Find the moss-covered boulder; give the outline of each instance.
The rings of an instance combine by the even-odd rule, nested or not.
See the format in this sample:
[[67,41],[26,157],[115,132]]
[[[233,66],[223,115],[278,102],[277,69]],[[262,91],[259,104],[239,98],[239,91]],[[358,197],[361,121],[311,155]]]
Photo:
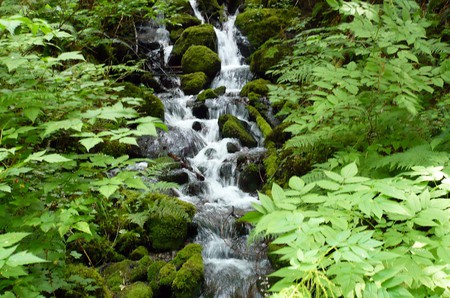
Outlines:
[[124,255],[130,255],[134,250],[140,246],[144,246],[148,243],[147,242],[144,236],[145,236],[145,231],[142,229],[137,228],[136,230],[128,231],[119,234],[116,240],[116,245],[115,247],[117,251]]
[[185,262],[177,273],[172,285],[174,297],[179,298],[185,298],[198,297],[201,291],[202,286],[204,278],[204,266],[202,258],[200,254],[195,254]]
[[211,81],[221,69],[221,62],[218,55],[215,52],[208,48],[200,45],[201,46],[191,46],[184,54],[181,62],[183,73],[187,74],[190,73],[201,72],[205,73]]
[[236,25],[241,32],[247,37],[252,46],[256,49],[260,47],[263,43],[271,38],[282,36],[284,30],[289,26],[292,19],[298,14],[298,10],[294,9],[287,10],[285,9],[263,8],[262,9],[256,8],[249,9],[237,16],[236,21]]
[[161,100],[149,89],[143,86],[141,87],[135,85],[129,82],[124,82],[117,85],[124,88],[119,92],[119,96],[124,97],[137,97],[143,100],[139,108],[138,107],[138,112],[146,116],[150,116],[159,118],[164,121],[164,106]]
[[255,107],[249,105],[248,104],[247,109],[249,112],[250,116],[250,120],[255,121],[256,121],[257,124],[259,128],[265,137],[269,136],[272,132],[272,129],[270,125],[266,120]]
[[208,79],[205,73],[201,72],[197,72],[188,74],[181,76],[181,88],[186,95],[193,95],[197,94],[204,88],[207,83]]
[[197,18],[187,13],[180,13],[169,17],[167,22],[166,29],[170,31],[170,39],[175,42],[176,40],[180,38],[184,30],[188,28],[193,26],[197,26],[201,24],[201,21]]
[[241,190],[249,193],[253,193],[262,188],[264,181],[260,178],[265,176],[264,170],[264,166],[261,164],[256,164],[253,163],[246,165],[240,173],[238,181],[238,185]]
[[270,81],[262,79],[255,79],[257,80],[250,81],[243,87],[240,93],[240,96],[247,96],[252,92],[257,94],[261,96],[265,96],[268,94],[269,90],[268,86],[266,85],[270,84]]
[[132,261],[133,260],[137,261],[141,259],[145,256],[148,256],[149,253],[146,247],[144,246],[139,246],[130,253],[129,257]]
[[195,206],[191,204],[170,196],[156,193],[152,194],[148,194],[143,196],[138,193],[130,192],[127,196],[126,202],[133,212],[141,212],[148,211],[148,220],[144,223],[144,228],[148,234],[152,248],[159,251],[172,250],[176,250],[181,248],[187,239],[188,231],[188,226],[191,222],[196,210]]
[[119,293],[117,297],[120,298],[152,298],[153,296],[153,292],[151,287],[145,283],[143,282],[137,282],[123,288],[123,290]]
[[202,24],[204,25],[193,26],[185,29],[179,38],[175,43],[169,59],[169,65],[180,65],[181,60],[186,51],[192,46],[196,45],[199,46],[204,46],[208,48],[213,52],[217,52],[217,37],[214,30],[213,26],[208,24]]
[[159,274],[159,285],[161,286],[170,288],[176,276],[177,272],[176,266],[170,263],[167,263],[165,266],[160,269]]
[[148,269],[154,261],[150,256],[146,255],[134,264],[130,274],[130,280],[131,282],[142,281],[146,281],[147,279],[148,273]]
[[111,298],[112,294],[108,288],[106,283],[103,277],[98,273],[96,269],[85,266],[81,264],[71,265],[66,266],[64,274],[67,285],[64,290],[61,290],[60,297],[72,298],[85,297],[94,297]]
[[113,263],[106,267],[102,273],[104,277],[109,288],[115,293],[121,292],[121,286],[128,284],[130,280],[132,268],[136,265],[132,260],[124,260],[120,262]]
[[156,261],[151,264],[148,268],[147,273],[147,279],[154,293],[158,293],[159,286],[160,272],[161,268],[163,268],[167,263],[163,261],[159,260],[161,261]]
[[250,70],[254,73],[261,77],[272,79],[277,77],[271,74],[267,74],[268,69],[269,70],[281,61],[282,59],[290,54],[290,48],[286,46],[276,42],[269,41],[264,43],[261,47],[252,54],[250,58]]
[[179,251],[175,257],[171,262],[171,263],[175,265],[177,269],[181,267],[184,263],[194,255],[201,255],[202,251],[202,246],[199,244],[195,243],[191,243],[187,245],[183,248],[183,249]]
[[203,91],[197,96],[197,100],[200,101],[204,101],[207,99],[217,98],[218,97],[226,93],[226,87],[222,86],[215,89],[210,89],[210,88]]
[[220,131],[223,137],[228,138],[236,138],[240,141],[243,146],[252,147],[257,147],[257,142],[253,136],[250,133],[244,126],[239,119],[234,116],[229,114],[226,114],[219,117],[218,122]]

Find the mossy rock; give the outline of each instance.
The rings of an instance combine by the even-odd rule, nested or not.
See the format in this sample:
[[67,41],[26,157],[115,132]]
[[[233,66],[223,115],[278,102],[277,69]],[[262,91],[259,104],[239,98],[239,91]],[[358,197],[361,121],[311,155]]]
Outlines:
[[195,243],[191,243],[187,245],[183,248],[183,249],[179,251],[175,257],[171,262],[173,264],[177,267],[175,268],[180,268],[186,261],[194,255],[199,254],[197,255],[201,255],[202,251],[202,246],[199,244]]
[[257,142],[255,139],[244,126],[239,119],[234,116],[229,114],[226,114],[219,117],[218,121],[219,125],[219,128],[221,132],[223,137],[228,138],[235,138],[239,140],[243,146],[252,147],[257,147]]
[[151,287],[145,283],[143,282],[137,282],[127,286],[121,291],[117,297],[120,298],[152,298],[153,296],[153,292]]
[[197,72],[188,74],[181,76],[181,88],[186,95],[193,95],[197,94],[204,88],[207,83],[208,79],[205,73],[201,72]]
[[138,261],[132,269],[130,275],[130,280],[131,282],[142,281],[147,281],[148,269],[154,261],[153,260],[150,256],[146,255]]
[[121,286],[126,284],[130,281],[132,269],[135,265],[134,261],[128,260],[124,260],[120,262],[113,263],[108,266],[103,270],[102,274],[105,278],[107,284],[110,289],[115,293],[121,292]]
[[248,9],[236,17],[236,26],[248,39],[252,46],[256,49],[269,39],[282,36],[283,32],[290,24],[291,20],[299,14],[299,11],[295,9],[285,10],[287,9],[261,8],[256,8],[252,9]]
[[250,70],[254,73],[261,77],[273,79],[275,76],[267,74],[267,71],[279,63],[282,59],[290,54],[290,48],[284,45],[270,41],[268,41],[252,54],[250,58]]
[[253,193],[262,188],[264,181],[260,178],[265,176],[264,165],[251,163],[246,166],[241,172],[239,177],[238,184],[239,188],[244,192]]
[[146,247],[142,246],[139,246],[130,253],[129,257],[132,261],[133,260],[137,261],[141,259],[145,256],[148,256],[149,253]]
[[179,298],[185,298],[198,297],[201,291],[202,286],[204,278],[204,266],[202,257],[198,254],[195,254],[185,262],[177,273],[172,285],[172,289],[174,294],[174,297]]
[[166,29],[170,31],[170,39],[175,42],[176,40],[180,38],[182,34],[185,29],[193,26],[197,26],[201,24],[201,21],[197,18],[187,13],[181,13],[176,15],[175,15],[168,18],[168,22],[166,26]]
[[210,89],[210,88],[203,91],[197,96],[197,100],[200,101],[204,101],[207,99],[217,98],[218,97],[226,93],[226,87],[224,86],[214,89]]
[[142,87],[137,86],[132,83],[128,82],[124,82],[117,85],[125,88],[119,92],[119,96],[124,97],[135,97],[142,98],[143,101],[137,110],[140,113],[145,116],[150,116],[159,118],[164,121],[164,105],[160,99],[155,95],[151,91],[151,90],[146,87],[142,86]]
[[165,266],[160,269],[159,274],[159,285],[162,286],[171,287],[174,280],[176,276],[177,272],[176,266],[170,263],[167,263]]
[[122,233],[119,234],[116,241],[116,246],[115,246],[117,251],[124,255],[130,255],[137,247],[142,246],[146,246],[147,242],[144,236],[145,231],[142,229],[137,228],[136,230],[129,231]]
[[166,262],[159,260],[161,261],[156,261],[151,264],[148,268],[147,273],[147,279],[154,293],[157,293],[159,288],[159,281],[160,277],[159,273],[161,269],[162,268],[167,264]]
[[257,79],[247,83],[242,89],[240,93],[240,96],[249,96],[250,93],[254,93],[259,95],[260,96],[267,96],[269,89],[267,85],[271,83],[270,81],[263,79]]
[[265,141],[266,143],[271,142],[277,147],[275,148],[282,148],[282,147],[292,136],[292,134],[284,131],[287,127],[289,127],[292,123],[287,122],[283,122],[272,130],[272,132],[267,135]]
[[206,74],[210,81],[214,78],[221,68],[221,62],[218,55],[213,51],[207,47],[199,45],[195,45],[190,47],[183,55],[181,63],[182,69],[185,74],[198,72],[202,72]]
[[249,119],[256,122],[259,128],[265,137],[269,136],[272,132],[272,129],[270,125],[266,120],[255,107],[248,105],[247,108],[251,117]]
[[213,26],[208,24],[201,24],[203,25],[193,26],[185,29],[181,35],[177,40],[174,45],[173,49],[170,56],[169,63],[171,65],[180,65],[183,56],[188,49],[192,46],[204,46],[208,48],[212,51],[216,53],[218,45],[217,41],[217,37],[214,30]]
[[160,251],[172,250],[176,250],[182,247],[187,238],[188,226],[191,222],[196,210],[195,206],[191,204],[170,196],[162,194],[148,194],[142,197],[139,193],[133,192],[127,193],[127,203],[134,212],[142,212],[150,208],[149,217],[144,226],[152,245],[153,249]]
[[[123,255],[118,253],[114,248],[112,243],[108,240],[103,237],[97,237],[99,238],[92,239],[88,242],[83,241],[70,243],[68,245],[68,251],[76,251],[82,256],[77,262],[82,262],[87,265],[93,265],[89,263],[91,262],[96,265],[103,264],[109,262],[116,262],[125,259]],[[86,257],[86,253],[89,257],[89,259]],[[81,249],[80,244],[83,244]]]
[[111,298],[112,294],[108,288],[104,278],[98,273],[96,269],[85,266],[81,264],[77,264],[75,265],[67,265],[64,272],[65,280],[69,284],[69,289],[65,289],[61,295],[63,297],[69,298],[90,297],[95,296],[93,297]]

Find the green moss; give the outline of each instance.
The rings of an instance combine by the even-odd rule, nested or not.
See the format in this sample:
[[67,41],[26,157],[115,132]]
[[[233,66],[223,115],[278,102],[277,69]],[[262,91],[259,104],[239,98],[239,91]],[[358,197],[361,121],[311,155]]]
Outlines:
[[240,121],[234,116],[226,114],[219,117],[218,121],[220,130],[224,138],[236,138],[240,141],[243,146],[252,147],[257,146],[257,143],[253,136],[248,132]]
[[270,84],[270,81],[263,79],[257,79],[247,83],[242,89],[240,93],[240,96],[248,96],[251,92],[259,95],[260,96],[265,96],[268,94],[269,90],[268,86],[266,85]]
[[145,256],[148,256],[148,252],[147,248],[143,246],[139,246],[130,253],[129,258],[132,260],[139,260]]
[[170,32],[170,37],[172,41],[176,41],[182,34],[185,29],[189,27],[196,26],[201,24],[201,21],[195,17],[187,13],[182,13],[171,16],[167,19],[168,23],[167,22],[166,27]]
[[132,268],[134,267],[135,263],[130,260],[125,260],[120,262],[112,264],[105,268],[103,272],[103,276],[105,277],[107,285],[112,291],[116,293],[121,291],[121,285],[127,284],[130,280]]
[[191,244],[186,245],[183,249],[178,252],[176,256],[171,262],[178,268],[179,268],[190,258],[194,255],[198,254],[201,255],[202,251],[202,246],[199,244],[193,243],[189,243]]
[[153,260],[149,255],[145,256],[137,262],[136,266],[133,267],[130,274],[130,280],[131,282],[140,281],[146,281],[147,277],[148,269],[153,262]]
[[204,101],[207,99],[217,98],[218,97],[226,93],[226,87],[224,86],[222,86],[215,89],[207,89],[203,91],[197,96],[197,100],[200,101]]
[[167,263],[163,261],[155,261],[148,267],[147,274],[147,279],[151,286],[154,293],[158,292],[159,287],[160,271]]
[[273,78],[272,75],[267,74],[267,71],[276,65],[286,56],[290,55],[290,48],[284,45],[270,41],[263,44],[257,51],[256,51],[251,55],[250,70],[260,76],[268,78]]
[[107,287],[106,283],[102,276],[93,268],[90,268],[80,264],[75,265],[67,265],[65,269],[65,280],[67,281],[69,289],[64,293],[64,297],[99,297],[108,298],[112,297],[112,294]]
[[181,76],[181,88],[186,95],[192,95],[197,94],[203,89],[206,84],[208,79],[204,72],[196,72],[194,73],[187,74]]
[[127,231],[127,232],[119,234],[116,241],[116,250],[121,253],[125,255],[130,255],[133,250],[140,246],[144,244],[145,242],[143,238],[138,232],[134,231]]
[[182,69],[184,74],[190,73],[201,72],[205,73],[210,80],[212,80],[220,70],[221,66],[221,62],[218,55],[210,49],[204,46],[199,45],[195,45],[190,47],[183,55],[181,63]]
[[133,84],[129,82],[124,82],[117,85],[125,88],[119,92],[119,96],[124,97],[133,97],[142,98],[143,101],[139,108],[137,109],[139,113],[145,116],[150,116],[159,118],[164,121],[164,106],[161,100],[155,95],[151,91],[151,90],[144,86],[140,87]]
[[248,9],[244,12],[238,15],[236,19],[236,25],[247,38],[251,44],[255,49],[261,46],[266,41],[271,38],[282,36],[284,30],[289,26],[292,19],[299,14],[299,11],[295,9],[286,10],[282,9],[264,8],[260,9],[254,8],[256,9]]
[[149,194],[143,195],[136,192],[128,192],[126,202],[131,209],[135,212],[141,212],[145,210],[150,210],[149,215],[149,220],[145,223],[144,227],[147,232],[154,250],[176,250],[182,247],[187,238],[187,232],[188,224],[191,222],[196,210],[194,205],[180,200],[174,197],[162,194]]
[[180,63],[182,57],[189,48],[190,47],[195,45],[198,46],[204,46],[208,48],[213,52],[217,52],[217,37],[214,30],[213,26],[208,24],[202,24],[204,25],[193,26],[185,29],[179,38],[175,43],[173,49],[171,53],[171,64],[175,65]]
[[[82,262],[86,264],[90,264],[90,262],[97,265],[102,264],[109,262],[115,262],[123,260],[125,257],[115,251],[111,242],[103,237],[99,237],[91,240],[87,242],[80,240],[82,242],[75,242],[68,244],[68,251],[76,251],[81,255],[81,259],[76,262]],[[89,260],[86,256],[86,253],[89,257]],[[81,248],[80,243],[82,246]]]
[[252,106],[248,105],[247,108],[252,118],[256,120],[257,124],[264,136],[265,137],[266,137],[271,134],[272,130],[271,126],[270,125],[261,115],[257,109]]
[[267,135],[265,141],[268,142],[272,142],[277,148],[281,148],[291,137],[291,133],[285,132],[284,131],[284,130],[293,123],[285,122],[284,122],[279,125],[275,127],[269,135]]
[[181,268],[177,273],[172,285],[173,293],[176,298],[183,298],[198,297],[201,291],[203,281],[204,277],[204,266],[202,258],[200,254],[195,254],[185,262]]
[[174,280],[176,276],[177,272],[175,265],[171,264],[172,263],[167,263],[165,266],[160,269],[159,274],[159,285],[162,286],[166,286],[171,287]]
[[143,282],[137,282],[125,287],[122,292],[118,295],[118,298],[152,298],[153,296],[153,292],[150,286],[149,286]]
[[197,0],[198,3],[200,11],[205,15],[208,20],[213,20],[218,21],[222,19],[223,19],[223,9],[219,4],[217,0]]

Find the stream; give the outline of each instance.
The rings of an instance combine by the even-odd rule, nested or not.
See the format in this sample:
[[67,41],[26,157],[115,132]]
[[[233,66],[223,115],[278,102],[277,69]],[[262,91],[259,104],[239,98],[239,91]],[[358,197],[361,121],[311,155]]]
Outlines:
[[[156,94],[162,99],[165,106],[165,122],[169,128],[169,134],[165,149],[187,161],[194,171],[202,174],[204,180],[189,172],[189,182],[179,188],[179,198],[197,205],[197,212],[194,219],[198,229],[194,242],[199,243],[203,246],[203,256],[205,268],[205,281],[203,293],[200,297],[263,297],[260,290],[264,281],[264,277],[270,269],[263,244],[247,245],[249,227],[235,220],[253,208],[250,203],[258,201],[256,195],[244,192],[238,188],[239,177],[238,161],[249,156],[261,156],[264,152],[262,135],[256,123],[249,121],[249,114],[243,101],[239,96],[239,92],[252,76],[239,51],[236,40],[235,15],[231,15],[221,28],[215,28],[218,41],[218,51],[221,61],[221,70],[211,84],[211,88],[226,86],[226,93],[218,98],[206,100],[205,104],[208,109],[207,117],[198,118],[193,115],[192,108],[195,104],[196,96],[186,96],[179,88],[179,79],[173,78],[173,87],[164,92]],[[224,114],[231,114],[247,124],[251,133],[258,142],[258,147],[248,148],[242,146],[237,139],[221,138],[219,130],[218,117]],[[189,0],[197,18],[204,22],[195,0]],[[159,42],[165,45],[165,57],[171,49],[165,39]]]

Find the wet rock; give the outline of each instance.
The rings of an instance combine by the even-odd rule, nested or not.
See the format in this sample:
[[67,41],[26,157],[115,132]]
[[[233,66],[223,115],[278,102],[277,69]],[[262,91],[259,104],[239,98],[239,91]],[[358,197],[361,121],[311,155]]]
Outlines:
[[188,195],[195,196],[201,195],[207,191],[208,186],[205,182],[199,181],[197,182],[189,183],[186,188],[186,192]]
[[200,102],[195,102],[192,108],[192,114],[196,117],[200,119],[209,119],[209,110],[207,106]]
[[195,121],[192,126],[192,129],[196,131],[201,131],[203,128],[203,126],[201,122],[197,121]]
[[169,171],[169,172],[162,175],[161,175],[160,179],[164,181],[171,182],[173,182],[181,185],[189,182],[189,175],[185,169],[174,169],[176,170]]
[[173,66],[176,65],[180,65],[183,56],[188,49],[192,46],[202,46],[206,47],[217,54],[217,37],[214,30],[213,26],[209,24],[202,24],[204,25],[193,26],[186,29],[175,43],[169,59],[169,65]]
[[232,170],[233,170],[233,164],[231,162],[227,162],[223,164],[222,165],[220,169],[220,177],[226,179],[224,178],[232,177],[234,174]]
[[240,149],[239,145],[235,143],[231,142],[228,142],[226,146],[227,146],[227,152],[230,153],[235,153],[239,151]]
[[264,182],[264,169],[263,165],[259,164],[249,164],[241,171],[238,180],[238,185],[241,190],[245,192],[251,193],[255,192],[263,186]]
[[217,150],[216,150],[212,148],[208,148],[205,152],[205,156],[209,159],[213,159],[213,158],[217,157]]
[[186,74],[198,72],[204,72],[211,82],[221,68],[221,61],[216,53],[207,47],[199,45],[201,46],[191,46],[184,54],[181,61],[182,71]]
[[169,153],[171,153],[177,156],[193,157],[206,145],[201,137],[189,130],[182,129],[177,127],[169,127],[169,131],[159,131],[157,137],[146,136],[139,139],[138,143],[139,143],[141,150],[141,154],[146,157],[153,158],[165,156]]
[[221,115],[218,120],[220,132],[222,133],[223,137],[234,138],[239,140],[243,146],[252,147],[257,147],[257,142],[253,136],[251,135],[249,131],[245,126],[239,119],[234,116],[229,114]]
[[205,86],[207,82],[208,78],[205,73],[204,73],[200,71],[199,72],[195,72],[180,76],[181,80],[181,88],[186,95],[191,95],[198,94]]

